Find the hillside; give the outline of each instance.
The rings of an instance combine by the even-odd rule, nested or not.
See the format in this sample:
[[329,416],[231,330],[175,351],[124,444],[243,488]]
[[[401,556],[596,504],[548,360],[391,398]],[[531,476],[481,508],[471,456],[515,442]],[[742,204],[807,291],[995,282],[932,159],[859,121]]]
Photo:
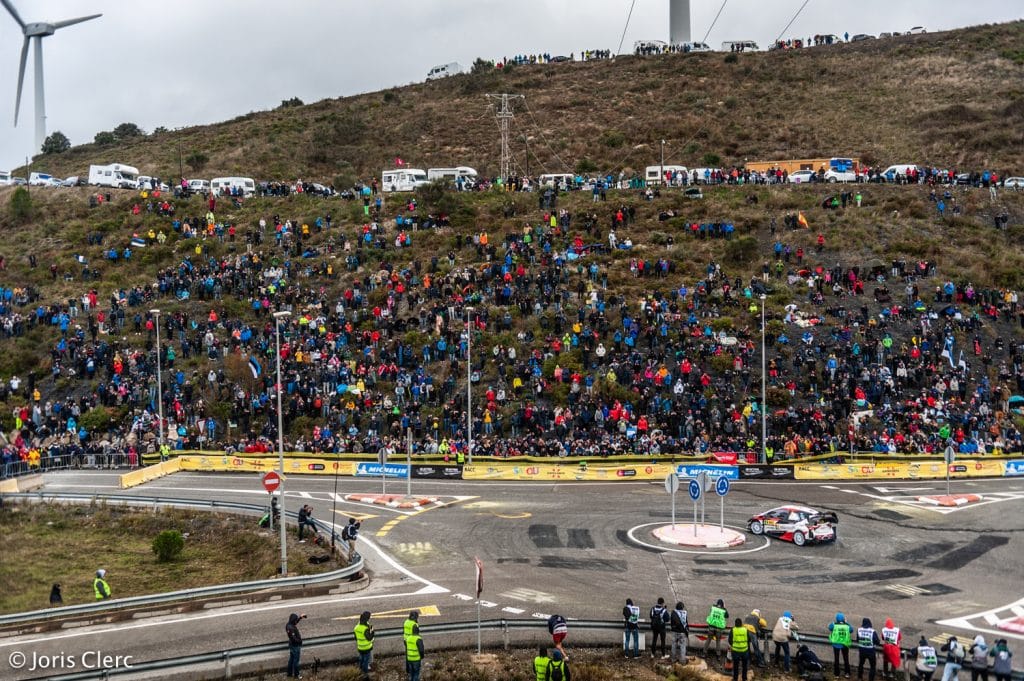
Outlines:
[[728,168],[746,161],[848,155],[883,165],[902,162],[1021,174],[1020,150],[1024,147],[1024,21],[954,31],[793,51],[728,55],[720,53],[617,58],[611,61],[509,67],[508,72],[494,71],[241,116],[225,123],[157,134],[102,148],[87,143],[59,156],[38,156],[33,166],[59,176],[84,175],[90,163],[126,162],[138,166],[144,173],[167,178],[179,176],[179,155],[205,154],[209,162],[184,174],[206,176],[243,175],[263,179],[317,178],[347,186],[357,178],[369,179],[399,156],[415,167],[471,165],[490,177],[499,171],[498,127],[484,93],[524,94],[525,104],[516,105],[512,145],[519,173],[526,172],[528,145],[530,173],[570,171],[585,159],[601,171],[635,170],[658,161],[659,140],[666,140],[666,162],[702,167],[709,153]]
[[[412,427],[420,450],[435,453],[443,440],[464,447],[467,307],[473,306],[473,417],[478,453],[652,453],[760,449],[761,295],[764,291],[768,444],[779,453],[845,451],[850,416],[861,419],[854,446],[865,450],[938,451],[951,436],[965,449],[1024,451],[1024,419],[1006,410],[1010,394],[1024,394],[1024,312],[1016,298],[1024,284],[1024,191],[926,185],[715,185],[696,201],[671,188],[649,198],[641,191],[612,189],[603,202],[586,192],[561,193],[550,207],[540,192],[461,192],[429,186],[412,195],[386,195],[381,213],[367,217],[360,202],[298,194],[270,197],[171,200],[174,216],[158,214],[159,202],[126,190],[90,208],[90,189],[0,189],[0,424],[10,443],[0,449],[5,464],[38,447],[55,451],[153,449],[157,395],[154,308],[159,309],[163,407],[174,444],[183,447],[260,447],[276,438],[274,310],[292,313],[281,326],[286,446],[324,451],[375,451]],[[353,177],[396,155],[423,166],[456,160],[489,169],[494,123],[486,112],[462,115],[486,90],[524,90],[542,135],[561,155],[611,166],[648,163],[652,153],[608,133],[613,126],[631,139],[699,140],[690,158],[721,151],[724,162],[771,155],[827,155],[836,149],[892,159],[963,154],[960,163],[1011,167],[1018,152],[1020,66],[999,54],[1024,33],[1021,23],[796,54],[741,55],[736,65],[717,54],[516,69],[263,114],[184,133],[210,155],[208,172],[313,178],[348,153]],[[115,157],[161,171],[176,148],[157,135]],[[801,100],[801,120],[779,120],[780,100],[757,100],[785,75],[787,93],[821,91]],[[724,104],[715,117],[681,106],[688,96]],[[819,82],[842,67],[845,94]],[[951,124],[956,104],[980,122]],[[868,82],[879,92],[873,110],[861,105]],[[88,161],[96,151],[84,146],[61,158]],[[846,189],[848,203],[825,209],[824,201]],[[957,78],[954,98],[939,91]],[[896,96],[915,103],[892,109]],[[810,228],[793,226],[802,212]]]

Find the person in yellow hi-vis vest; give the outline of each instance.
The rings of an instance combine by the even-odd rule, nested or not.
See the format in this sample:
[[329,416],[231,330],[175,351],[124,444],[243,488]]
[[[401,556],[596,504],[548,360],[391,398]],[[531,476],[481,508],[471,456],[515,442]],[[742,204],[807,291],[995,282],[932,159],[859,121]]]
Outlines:
[[707,636],[705,640],[704,652],[706,656],[713,638],[715,645],[715,656],[719,657],[719,644],[720,638],[727,626],[728,612],[724,607],[724,603],[722,599],[718,599],[715,605],[711,606],[709,613],[706,619],[707,627]]
[[846,678],[850,677],[849,651],[852,637],[852,629],[846,621],[843,613],[837,612],[833,623],[828,624],[829,640],[832,645],[834,656],[834,677],[838,678],[840,671],[840,656],[842,656]]
[[548,655],[548,649],[544,646],[540,646],[537,655],[533,661],[535,677],[535,681],[545,681],[548,664],[550,662],[550,658]]
[[750,638],[750,631],[744,625],[742,619],[736,617],[733,628],[730,631],[728,638],[732,659],[732,677],[733,681],[737,681],[740,675],[740,669],[742,666],[742,681],[747,681],[750,653],[749,654]]
[[111,592],[109,584],[105,579],[106,571],[105,569],[100,569],[96,571],[96,576],[93,583],[95,596],[96,600],[105,600],[111,598]]
[[419,681],[424,653],[423,640],[419,635],[417,626],[415,632],[409,636],[405,638],[406,652],[406,669],[408,681]]
[[365,611],[361,613],[358,624],[354,628],[354,632],[359,658],[359,667],[364,679],[368,680],[371,669],[374,632],[373,627],[369,621],[371,617],[370,611]]

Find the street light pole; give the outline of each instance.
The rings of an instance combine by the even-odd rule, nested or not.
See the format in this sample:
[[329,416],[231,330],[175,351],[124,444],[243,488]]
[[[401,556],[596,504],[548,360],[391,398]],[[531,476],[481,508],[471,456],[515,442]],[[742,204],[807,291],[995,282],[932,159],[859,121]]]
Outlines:
[[665,181],[664,168],[664,148],[665,140],[662,139],[660,142],[660,180],[659,184],[663,184],[668,185]]
[[157,386],[158,398],[158,450],[163,461],[163,449],[164,440],[162,390],[161,352],[160,335],[160,320],[161,310],[157,309],[153,309],[149,311],[154,317],[154,323],[156,331]]
[[766,394],[766,335],[765,314],[766,294],[760,294],[761,308],[761,389],[761,417],[762,422],[761,455],[761,459],[762,463],[767,464],[766,422],[767,415]]
[[472,415],[471,392],[472,361],[471,359],[472,329],[471,316],[474,310],[471,306],[465,309],[467,324],[467,417],[467,455],[466,460],[469,465],[472,465]]
[[280,528],[280,540],[281,562],[280,571],[281,577],[287,576],[286,513],[285,509],[284,480],[283,431],[281,362],[280,331],[280,325],[282,320],[291,316],[289,311],[279,311],[274,313],[275,323],[276,357],[276,382],[278,429],[279,473],[281,481],[279,486]]

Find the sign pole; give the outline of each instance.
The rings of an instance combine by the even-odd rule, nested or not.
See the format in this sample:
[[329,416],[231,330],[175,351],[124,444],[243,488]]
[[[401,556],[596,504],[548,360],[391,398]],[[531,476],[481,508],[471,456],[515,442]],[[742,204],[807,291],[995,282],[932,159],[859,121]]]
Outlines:
[[676,489],[673,489],[671,495],[671,506],[672,526],[673,532],[676,527]]
[[728,476],[722,475],[716,479],[715,486],[715,491],[720,499],[720,531],[724,533],[724,499],[730,488]]
[[694,517],[693,522],[693,528],[694,536],[697,537],[697,501],[703,497],[703,490],[700,481],[699,474],[697,479],[691,479],[688,484],[688,492],[690,497],[693,502]]
[[476,587],[477,609],[477,655],[481,654],[482,647],[481,636],[481,601],[480,597],[483,589],[483,565],[479,558],[474,558],[476,569]]
[[720,496],[720,531],[724,532],[724,496]]
[[950,496],[950,468],[955,460],[955,453],[953,447],[950,445],[945,448],[946,480],[946,495]]
[[407,485],[407,491],[406,496],[411,498],[411,460],[413,444],[412,441],[412,431],[410,426],[407,429]]
[[380,451],[380,455],[382,478],[382,495],[386,494],[386,472],[387,450],[387,445],[381,447]]

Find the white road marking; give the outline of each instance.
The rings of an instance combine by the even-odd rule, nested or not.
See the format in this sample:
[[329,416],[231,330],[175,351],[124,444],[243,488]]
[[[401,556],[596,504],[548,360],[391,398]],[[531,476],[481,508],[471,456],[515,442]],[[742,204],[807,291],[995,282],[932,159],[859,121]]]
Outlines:
[[502,612],[506,612],[511,614],[518,615],[524,613],[526,610],[509,606],[508,606],[502,608]]
[[476,600],[471,596],[459,593],[454,593],[456,594],[452,594],[454,598],[464,601],[471,601]]
[[497,606],[497,603],[492,602],[484,600],[480,600],[479,603],[481,607],[486,608],[492,608]]
[[[637,531],[647,527],[667,525],[663,522],[655,522],[635,526],[628,531],[627,535],[630,540],[638,544],[661,551],[688,554],[713,554],[721,556],[732,556],[752,553],[763,550],[769,546],[770,542],[769,538],[766,536],[759,537],[765,542],[760,546],[749,549],[729,549],[725,550],[719,549],[695,550],[689,549],[671,548],[669,545],[653,544],[638,539],[635,535]],[[734,529],[746,529],[727,525],[725,526]]]
[[910,596],[922,595],[932,593],[928,590],[917,586],[901,584],[892,584],[885,587],[888,590]]
[[537,603],[542,603],[555,602],[555,598],[551,594],[528,588],[518,588],[499,594],[503,597],[515,600],[527,601]]
[[[996,628],[1000,622],[1017,617],[1017,608],[1024,606],[1024,597],[1014,602],[984,611],[953,618],[936,621],[937,625],[951,627],[989,634],[1002,638],[1011,638],[1024,641],[1024,634]],[[980,626],[971,620],[982,620],[979,624],[983,624],[988,626]],[[1002,617],[999,613],[1005,613]]]
[[544,613],[534,612],[535,613],[531,613],[531,617],[544,620],[548,620],[550,617],[550,615]]

